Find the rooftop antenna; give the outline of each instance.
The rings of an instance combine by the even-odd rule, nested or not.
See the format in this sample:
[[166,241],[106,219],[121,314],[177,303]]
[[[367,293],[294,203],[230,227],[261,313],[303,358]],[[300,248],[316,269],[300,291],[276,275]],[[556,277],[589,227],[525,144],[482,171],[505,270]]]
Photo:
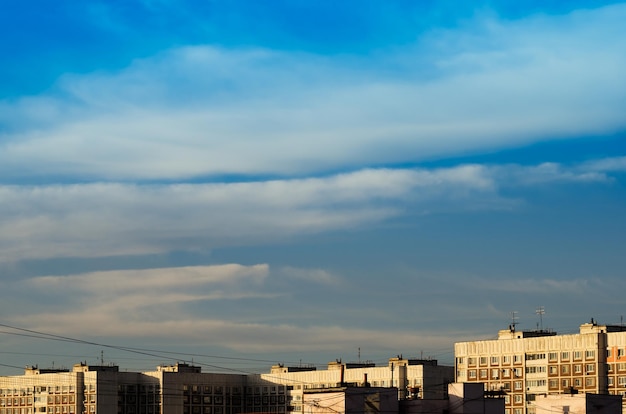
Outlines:
[[518,318],[517,313],[518,315],[518,311],[512,311],[510,312],[511,322],[510,327],[513,332],[515,332]]
[[104,366],[104,363],[103,350],[101,350],[100,361],[101,366]]
[[362,361],[361,360],[361,349],[362,348],[358,347],[358,362]]
[[543,331],[543,328],[542,317],[545,313],[544,307],[542,306],[541,306],[537,308],[535,313],[538,315],[539,315],[540,321],[540,330]]

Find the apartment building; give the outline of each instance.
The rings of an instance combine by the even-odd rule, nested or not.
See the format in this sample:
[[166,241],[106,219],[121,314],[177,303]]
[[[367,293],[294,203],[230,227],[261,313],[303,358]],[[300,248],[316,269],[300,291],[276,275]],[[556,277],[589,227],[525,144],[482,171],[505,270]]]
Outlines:
[[126,391],[134,390],[134,398],[138,399],[130,410],[135,410],[140,402],[138,393],[142,391],[145,402],[144,409],[146,414],[158,413],[160,390],[158,381],[137,373],[119,371],[117,366],[90,366],[82,363],[75,365],[71,371],[67,369],[40,369],[36,367],[27,367],[23,376],[0,377],[0,414],[23,414],[46,413],[64,414],[109,413],[127,412],[124,409],[126,403],[130,407],[130,399],[126,399]]
[[22,376],[0,377],[0,414],[33,414],[37,413],[70,414],[237,414],[250,412],[259,413],[285,413],[287,409],[286,387],[265,381],[257,376],[211,373],[202,373],[199,367],[182,364],[158,367],[156,371],[146,372],[120,372],[117,366],[92,366],[85,364],[76,364],[71,371],[66,369],[40,369],[36,367],[27,368]]
[[505,391],[505,414],[536,414],[536,401],[537,396],[571,393],[581,393],[626,395],[626,326],[602,325],[591,319],[591,323],[582,324],[578,334],[559,335],[549,330],[517,331],[514,325],[498,332],[498,339],[455,343],[455,378],[457,382],[479,382],[485,384],[485,390],[492,391]]
[[398,391],[398,399],[416,398],[423,399],[442,399],[447,398],[448,384],[453,382],[454,368],[450,366],[444,366],[438,365],[437,360],[411,359],[406,359],[400,356],[389,359],[386,365],[378,366],[370,362],[345,363],[340,360],[330,362],[325,370],[319,370],[314,367],[290,367],[279,364],[272,367],[270,373],[261,375],[261,379],[274,383],[286,385],[288,389],[288,397],[291,402],[290,410],[294,412],[306,412],[303,404],[305,392],[310,389],[327,389],[343,386],[395,387]]
[[[89,365],[85,363],[75,364],[72,369],[41,369],[37,367],[26,368],[24,375],[0,377],[0,414],[242,414],[249,413],[302,414],[321,410],[321,401],[337,400],[337,407],[359,407],[371,409],[379,404],[389,407],[397,407],[398,400],[442,400],[448,397],[448,384],[454,380],[454,366],[441,366],[433,359],[408,359],[399,356],[389,359],[385,365],[377,366],[371,362],[344,363],[340,360],[330,362],[325,370],[310,366],[290,367],[281,364],[273,366],[268,374],[203,373],[200,367],[182,363],[160,366],[153,371],[139,372],[121,372],[117,365]],[[388,401],[390,394],[394,402]]]

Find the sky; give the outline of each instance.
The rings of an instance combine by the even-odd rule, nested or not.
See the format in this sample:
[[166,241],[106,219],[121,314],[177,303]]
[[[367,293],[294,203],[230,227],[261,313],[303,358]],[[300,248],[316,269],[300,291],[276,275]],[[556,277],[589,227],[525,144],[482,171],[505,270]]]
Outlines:
[[453,1],[169,0],[80,1],[5,0],[0,11],[0,301],[0,375],[19,375],[24,366],[69,367],[78,362],[119,364],[122,370],[152,370],[158,364],[186,361],[202,366],[204,371],[267,372],[274,363],[323,365],[336,359],[384,363],[393,356],[432,358],[451,365],[454,342],[494,338],[513,321],[521,329],[548,329],[571,334],[584,322],[621,323],[626,307],[626,76],[626,2],[593,0],[507,2],[503,0]]

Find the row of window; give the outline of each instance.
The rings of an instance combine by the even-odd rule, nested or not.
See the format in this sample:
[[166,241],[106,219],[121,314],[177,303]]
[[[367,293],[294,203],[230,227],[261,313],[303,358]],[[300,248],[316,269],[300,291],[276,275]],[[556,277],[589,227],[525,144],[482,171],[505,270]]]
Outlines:
[[[583,364],[578,364],[572,365],[566,364],[564,365],[554,365],[546,367],[545,365],[539,366],[528,366],[524,369],[526,374],[533,374],[549,372],[550,375],[558,375],[560,371],[560,375],[568,375],[572,372],[575,374],[580,374],[584,373],[589,374],[595,373],[596,368],[595,364],[585,364],[583,369]],[[522,368],[510,368],[499,369],[495,368],[490,371],[487,369],[482,369],[478,370],[472,369],[468,370],[468,378],[474,379],[478,376],[482,379],[487,379],[489,374],[491,379],[518,377],[522,377]],[[464,377],[464,371],[459,369],[458,373],[460,377]]]
[[[41,393],[75,393],[76,388],[73,384],[68,386],[40,386],[17,389],[8,389],[6,388],[0,389],[0,395],[4,396],[19,395],[27,395]],[[94,391],[95,387],[92,383],[89,388],[90,391]],[[85,388],[85,392],[89,389]]]
[[140,385],[132,384],[119,384],[118,387],[118,393],[136,394],[137,393],[149,393],[147,394],[155,393],[159,393],[161,387],[157,384]]
[[[226,404],[241,405],[244,399],[240,397],[235,397],[225,400],[223,396],[192,396],[190,400],[189,396],[184,396],[183,401],[184,404],[204,404],[223,405],[226,401]],[[248,405],[253,405],[284,404],[286,400],[285,395],[274,395],[268,396],[245,396],[245,403]]]
[[[523,359],[528,360],[541,360],[546,359],[546,355],[550,361],[558,361],[560,356],[560,361],[582,360],[584,355],[585,359],[590,360],[595,359],[595,350],[588,350],[584,351],[570,351],[542,353],[530,353],[523,355],[515,355],[471,357],[466,358],[469,366],[473,366],[477,364],[481,366],[492,365],[506,365],[512,363],[521,363]],[[465,364],[465,358],[463,357],[457,357],[457,364]]]
[[[185,393],[198,394],[211,394],[216,395],[231,394],[241,394],[243,387],[233,386],[234,387],[224,386],[196,385],[183,385],[183,390]],[[264,387],[257,386],[255,387],[249,386],[244,389],[248,395],[275,394],[285,394],[285,386],[262,386]]]
[[[230,414],[228,413],[236,414],[241,413],[241,408],[234,408],[231,410],[221,407],[197,407],[183,406],[183,414]],[[254,412],[280,413],[285,413],[286,410],[284,406],[274,407],[265,407],[259,408]]]

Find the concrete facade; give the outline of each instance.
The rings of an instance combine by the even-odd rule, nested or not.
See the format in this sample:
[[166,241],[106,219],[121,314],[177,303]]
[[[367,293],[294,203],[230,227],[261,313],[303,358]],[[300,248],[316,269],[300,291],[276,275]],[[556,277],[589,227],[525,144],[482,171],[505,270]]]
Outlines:
[[[447,394],[447,385],[453,378],[453,367],[438,366],[435,360],[414,360],[398,357],[390,359],[388,365],[378,367],[370,363],[344,363],[337,361],[330,363],[325,371],[307,367],[286,367],[276,364],[268,374],[236,374],[202,373],[200,367],[183,364],[158,367],[155,371],[141,372],[120,372],[118,366],[93,366],[77,363],[72,370],[47,370],[29,367],[22,376],[0,377],[0,414],[28,414],[43,413],[66,414],[183,414],[308,413],[316,408],[313,393],[323,393],[330,398],[340,391],[343,408],[358,412],[357,407],[373,409],[382,404],[388,408],[394,405],[386,400],[390,394],[397,410],[398,399],[411,398],[443,399]],[[364,400],[358,400],[363,395],[371,395]]]
[[286,413],[288,406],[286,387],[265,381],[257,375],[202,373],[198,367],[181,364],[159,367],[153,372],[119,372],[118,366],[92,366],[77,363],[72,370],[41,370],[37,368],[27,368],[23,376],[0,377],[0,414],[31,414],[40,413],[73,414],[236,414],[253,412],[264,413]]
[[547,395],[538,396],[535,402],[537,414],[622,414],[622,404],[621,397],[617,395],[579,394],[561,394],[559,395]]
[[393,388],[367,387],[338,387],[322,389],[309,389],[304,392],[303,399],[304,413],[315,414],[341,413],[344,414],[367,414],[390,413],[398,413],[398,408],[397,389]]
[[485,393],[483,384],[477,383],[453,383],[448,385],[448,399],[438,400],[406,400],[400,401],[400,414],[407,414],[504,414],[505,407],[503,395],[490,395]]
[[535,400],[538,396],[561,394],[574,390],[581,393],[626,395],[626,327],[622,326],[599,325],[593,320],[589,323],[581,325],[579,334],[558,335],[554,332],[541,330],[533,331],[518,331],[513,327],[499,332],[498,339],[494,340],[463,342],[455,344],[455,381],[460,382],[477,382],[485,384],[486,390],[493,391],[502,390],[506,392],[506,414],[536,414]]
[[345,363],[341,361],[330,362],[325,370],[318,370],[313,367],[289,367],[281,365],[274,365],[269,374],[261,374],[261,378],[268,381],[288,386],[288,391],[291,402],[291,410],[295,412],[305,412],[303,404],[304,394],[308,389],[330,389],[343,386],[365,386],[385,388],[393,387],[397,389],[398,394],[396,399],[417,398],[422,399],[442,399],[447,397],[447,385],[454,380],[454,367],[438,365],[436,360],[405,359],[400,356],[389,359],[387,366],[376,366],[372,363],[365,362],[357,363]]

